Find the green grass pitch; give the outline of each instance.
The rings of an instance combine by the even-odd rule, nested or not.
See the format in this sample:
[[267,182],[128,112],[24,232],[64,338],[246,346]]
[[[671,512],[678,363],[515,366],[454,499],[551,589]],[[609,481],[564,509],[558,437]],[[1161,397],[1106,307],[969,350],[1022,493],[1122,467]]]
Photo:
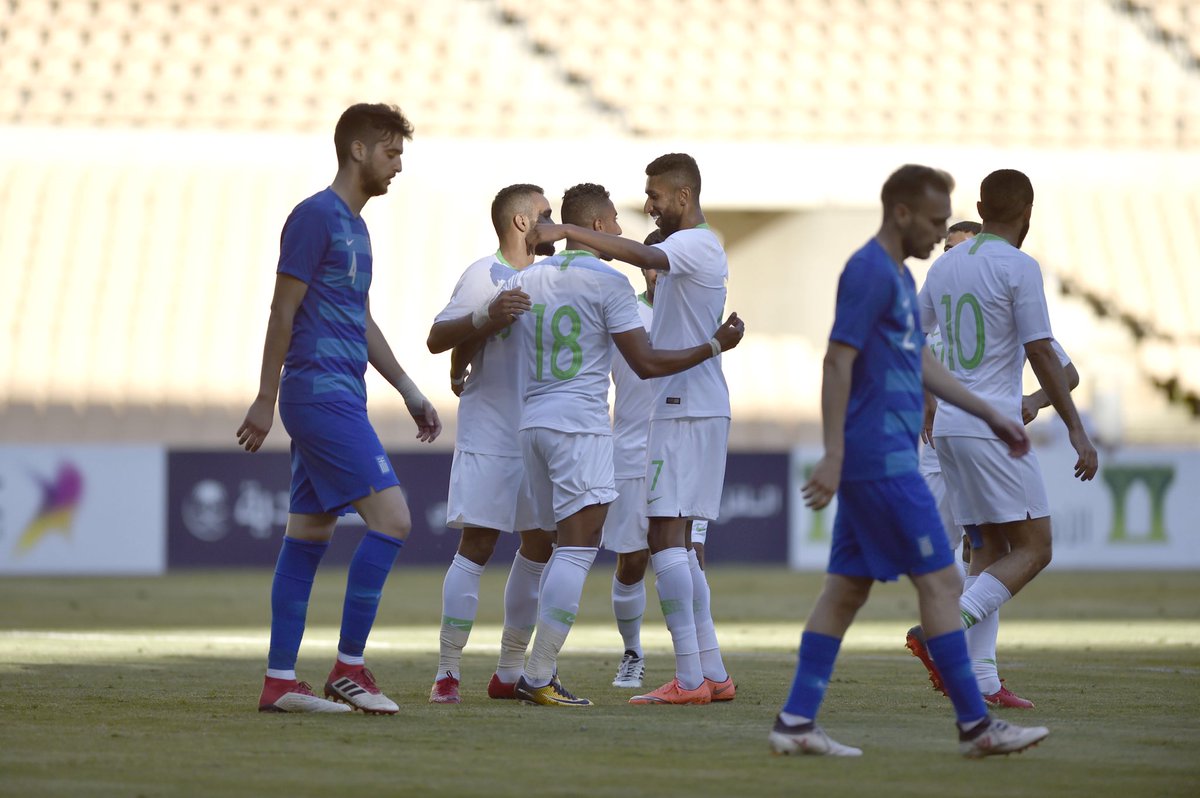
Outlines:
[[[958,757],[950,702],[931,691],[920,664],[903,649],[904,633],[915,617],[915,594],[907,583],[880,585],[846,640],[820,719],[834,738],[865,749],[858,760],[768,756],[765,735],[790,686],[801,623],[819,588],[820,576],[716,565],[710,569],[718,631],[739,695],[733,703],[703,707],[633,707],[624,703],[631,692],[609,687],[621,649],[608,603],[609,569],[597,566],[589,581],[577,623],[559,664],[566,687],[597,702],[591,709],[550,709],[488,700],[484,691],[498,650],[505,565],[497,563],[485,574],[478,621],[464,660],[463,704],[434,707],[426,702],[436,666],[442,571],[398,567],[389,583],[367,654],[382,688],[402,706],[394,717],[261,715],[255,710],[266,650],[270,573],[256,570],[174,574],[162,578],[62,579],[5,578],[0,585],[0,795],[175,796],[621,796],[1033,796],[1195,796],[1200,786],[1200,574],[1189,573],[1046,573],[1003,610],[999,658],[1010,687],[1038,703],[1035,711],[1005,711],[1004,718],[1050,726],[1051,738],[1023,755],[974,762]],[[345,572],[332,569],[318,573],[299,670],[319,690],[333,658]],[[669,643],[651,587],[645,634],[649,688],[667,680],[674,672]]]

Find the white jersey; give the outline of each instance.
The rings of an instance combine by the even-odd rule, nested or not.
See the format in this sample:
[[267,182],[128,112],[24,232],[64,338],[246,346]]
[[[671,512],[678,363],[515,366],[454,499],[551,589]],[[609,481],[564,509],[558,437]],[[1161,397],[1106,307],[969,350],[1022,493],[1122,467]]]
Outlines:
[[[997,236],[983,233],[942,255],[929,270],[919,297],[922,328],[927,332],[939,327],[944,344],[944,365],[968,389],[990,403],[1012,420],[1021,422],[1022,375],[1025,357],[1024,344],[1052,336],[1041,272],[1037,261]],[[934,436],[996,437],[987,424],[961,409],[940,400],[934,426]]]
[[[508,328],[492,336],[471,360],[469,373],[459,400],[456,448],[462,451],[483,454],[521,457],[516,437],[522,397],[521,371],[517,366],[517,349]],[[471,264],[460,277],[449,303],[435,318],[435,323],[459,318],[474,311],[494,297],[508,280],[519,272],[505,261],[498,251]]]
[[[922,443],[920,447],[920,454],[918,468],[919,474],[926,475],[940,473],[941,469],[940,461],[934,448]],[[940,330],[936,328],[926,335],[926,344],[934,355],[941,363],[945,364],[944,351]],[[1051,339],[1051,345],[1059,360],[1060,364],[1064,367],[1071,363],[1071,359],[1055,339]]]
[[635,293],[627,277],[585,251],[568,250],[532,265],[509,280],[508,288],[521,288],[530,296],[533,307],[513,324],[513,342],[520,348],[520,370],[524,372],[525,389],[519,429],[544,428],[565,432],[611,435],[607,397],[609,376],[612,365],[612,334],[642,328]]
[[[726,255],[714,233],[705,224],[695,228],[677,231],[656,246],[668,255],[670,270],[660,274],[656,283],[655,310],[651,339],[654,348],[668,350],[686,349],[707,342],[723,322],[728,267]],[[730,418],[729,394],[719,356],[706,360],[696,367],[658,380],[658,391],[651,418],[656,419],[718,417]]]
[[[615,397],[613,409],[613,442],[615,478],[619,480],[623,479],[644,478],[646,471],[646,449],[650,420],[650,414],[656,393],[656,379],[643,380],[635,374],[624,358],[616,351],[615,344],[612,359],[612,380],[615,387]],[[650,331],[654,312],[645,295],[638,295],[637,311],[644,327]]]

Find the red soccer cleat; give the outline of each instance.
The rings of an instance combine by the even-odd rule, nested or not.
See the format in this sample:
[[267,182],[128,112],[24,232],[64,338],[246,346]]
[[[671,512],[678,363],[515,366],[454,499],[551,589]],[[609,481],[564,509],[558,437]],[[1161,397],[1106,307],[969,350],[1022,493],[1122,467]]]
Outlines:
[[922,662],[928,672],[933,689],[948,696],[939,672],[925,644],[925,637],[922,629],[919,625],[911,628],[907,633],[905,647]]
[[350,665],[337,661],[329,675],[324,689],[325,697],[335,701],[341,701],[368,714],[395,714],[399,707],[378,689],[372,673],[362,665]]
[[326,700],[315,695],[308,683],[294,680],[272,678],[268,676],[264,680],[264,684],[258,708],[260,712],[297,713],[342,713],[352,711],[349,706]]
[[1035,706],[1033,702],[1023,698],[1010,691],[1004,684],[1005,680],[1001,679],[1001,685],[1000,690],[993,694],[983,696],[984,700],[990,708],[1006,708],[1031,709]]
[[450,672],[446,672],[445,676],[436,680],[431,690],[429,702],[435,704],[457,704],[462,702],[459,693],[460,680],[452,676]]
[[515,689],[516,687],[516,682],[508,683],[501,681],[498,675],[494,674],[487,687],[487,693],[490,699],[512,700],[516,699]]

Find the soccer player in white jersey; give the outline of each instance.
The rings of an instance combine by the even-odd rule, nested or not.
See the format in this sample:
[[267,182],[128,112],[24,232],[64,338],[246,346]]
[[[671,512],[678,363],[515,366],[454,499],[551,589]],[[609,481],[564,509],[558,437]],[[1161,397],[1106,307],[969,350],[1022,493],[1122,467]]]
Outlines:
[[[462,275],[446,308],[436,316],[426,344],[434,354],[454,347],[452,382],[460,393],[458,427],[448,495],[447,526],[462,529],[459,547],[445,576],[438,670],[430,697],[430,703],[460,703],[461,657],[476,617],[481,577],[501,534],[518,530],[522,541],[511,568],[504,596],[505,615],[499,662],[487,689],[490,698],[510,699],[524,663],[525,652],[536,621],[538,584],[553,546],[553,533],[535,528],[522,489],[524,466],[515,444],[522,392],[517,351],[509,336],[511,322],[530,307],[527,295],[517,290],[497,291],[514,275],[533,262],[524,242],[525,232],[539,221],[551,219],[551,208],[540,186],[516,184],[500,190],[492,203],[491,218],[500,244],[496,252],[474,262]],[[460,363],[470,363],[469,375],[459,375]]]
[[[981,184],[978,210],[983,223],[980,235],[944,254],[931,268],[918,298],[923,329],[940,329],[945,348],[945,365],[964,386],[996,405],[1015,421],[1021,418],[1023,364],[1027,357],[1043,391],[1068,427],[1070,440],[1078,455],[1073,472],[1082,480],[1092,480],[1098,468],[1097,453],[1086,434],[1069,391],[1066,375],[1054,350],[1040,267],[1035,259],[1019,251],[1030,226],[1034,194],[1028,176],[1015,170],[999,170],[988,175]],[[1032,580],[1051,560],[1051,528],[1048,502],[1038,462],[1033,453],[1018,459],[1009,457],[1005,447],[987,427],[941,401],[932,432],[957,524],[979,526],[985,546],[991,540],[1001,553],[966,589],[960,600],[961,617],[968,633]],[[924,648],[920,635],[910,632],[909,646],[915,653]]]
[[[646,511],[649,518],[648,542],[663,614],[672,637],[676,661],[676,677],[655,691],[629,699],[634,704],[701,704],[735,697],[735,685],[725,669],[707,602],[696,601],[698,591],[707,596],[705,575],[687,541],[689,519],[715,520],[719,514],[724,477],[730,419],[729,395],[718,357],[696,368],[660,382],[652,415],[648,446]],[[700,203],[701,177],[696,161],[687,154],[666,154],[646,166],[645,209],[668,238],[654,247],[600,231],[581,229],[571,225],[538,225],[527,238],[532,245],[568,237],[600,254],[660,273],[651,339],[656,347],[680,347],[700,343],[720,321],[725,300],[728,265],[721,243],[706,223]]]
[[[612,584],[611,597],[614,615],[623,643],[623,655],[612,683],[614,687],[641,688],[643,683],[645,663],[640,634],[646,604],[645,575],[650,555],[647,541],[648,523],[645,513],[646,447],[655,388],[654,381],[639,379],[622,357],[614,357],[612,363],[612,379],[615,389],[613,409],[613,442],[614,472],[618,497],[609,508],[603,531],[602,546],[618,555]],[[646,290],[638,296],[637,309],[645,330],[651,330],[657,274],[654,270],[643,270]],[[647,245],[657,244],[665,238],[656,228],[644,240]]]
[[[533,305],[514,326],[514,339],[523,352],[526,386],[520,428],[520,441],[538,525],[557,527],[557,546],[546,570],[540,594],[537,629],[524,674],[516,685],[516,697],[528,703],[555,706],[589,706],[591,701],[571,695],[556,677],[557,657],[574,621],[586,576],[596,555],[608,506],[616,497],[607,395],[613,343],[640,378],[661,377],[708,362],[740,341],[744,327],[735,314],[696,346],[670,351],[652,348],[636,308],[636,299],[628,279],[595,257],[595,253],[571,236],[566,251],[529,267],[508,284],[527,292]],[[616,210],[602,186],[581,183],[564,193],[562,213],[575,230],[586,229],[619,235]]]

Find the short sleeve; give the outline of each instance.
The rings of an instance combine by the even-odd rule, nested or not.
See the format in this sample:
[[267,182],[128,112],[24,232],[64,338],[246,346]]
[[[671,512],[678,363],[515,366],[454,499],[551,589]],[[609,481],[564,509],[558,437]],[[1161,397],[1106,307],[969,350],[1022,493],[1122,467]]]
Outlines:
[[484,304],[489,302],[502,290],[493,281],[488,269],[472,266],[463,274],[455,288],[447,305],[434,319],[434,323],[456,319],[473,312]]
[[616,273],[610,276],[605,275],[604,309],[605,323],[610,334],[620,333],[635,329],[644,329],[642,320],[638,311],[636,293],[628,279],[623,275]]
[[1060,365],[1064,367],[1071,364],[1071,360],[1065,351],[1061,346],[1056,339],[1051,338],[1051,347],[1059,359]]
[[895,281],[881,279],[866,258],[856,257],[848,263],[839,280],[834,324],[829,340],[843,343],[861,351],[864,347],[869,336],[892,303]]
[[277,273],[293,277],[307,284],[311,284],[318,266],[324,258],[330,244],[330,234],[324,215],[312,204],[294,209],[285,222],[281,235],[280,254]]
[[715,234],[708,229],[678,231],[658,244],[653,245],[667,255],[670,266],[670,274],[682,277],[688,277],[701,284],[712,287],[723,287],[727,274],[726,259]]
[[1011,283],[1013,294],[1013,310],[1018,340],[1023,345],[1032,341],[1053,337],[1051,329],[1042,276],[1040,269],[1035,261],[1029,260],[1016,265]]

